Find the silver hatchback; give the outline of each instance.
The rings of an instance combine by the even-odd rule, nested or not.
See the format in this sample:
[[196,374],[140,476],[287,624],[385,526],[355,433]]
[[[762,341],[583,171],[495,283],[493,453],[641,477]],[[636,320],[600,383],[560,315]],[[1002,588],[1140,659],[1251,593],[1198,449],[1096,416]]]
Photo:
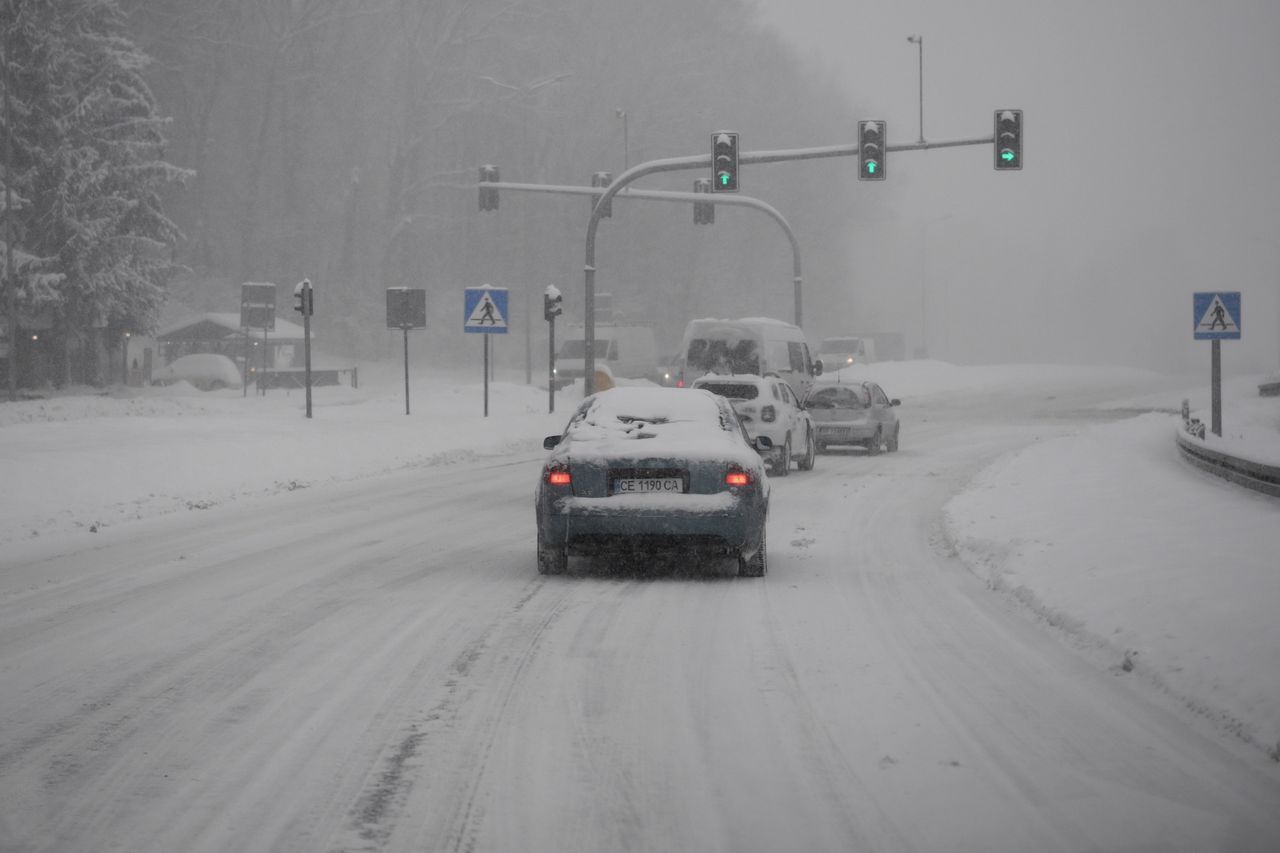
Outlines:
[[810,396],[806,405],[816,425],[818,450],[823,451],[831,445],[851,445],[865,447],[869,453],[878,454],[882,447],[891,452],[899,450],[900,425],[896,409],[901,400],[889,398],[877,383],[867,381],[857,383],[820,385]]

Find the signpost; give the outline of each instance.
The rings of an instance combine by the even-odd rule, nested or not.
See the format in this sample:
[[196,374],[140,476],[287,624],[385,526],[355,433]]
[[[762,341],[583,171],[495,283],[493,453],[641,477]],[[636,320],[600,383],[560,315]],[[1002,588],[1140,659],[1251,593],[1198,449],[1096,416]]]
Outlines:
[[262,368],[266,370],[267,349],[267,333],[275,329],[276,285],[269,283],[242,283],[240,325],[245,331],[245,347],[244,374],[242,382],[243,396],[247,396],[247,390],[249,374],[249,330],[255,328],[263,329],[263,345]]
[[406,415],[410,414],[408,330],[426,327],[425,289],[387,288],[386,295],[387,325],[388,329],[397,328],[403,330],[404,348],[405,402]]
[[490,334],[506,334],[508,330],[508,288],[496,288],[486,284],[480,287],[464,289],[464,332],[484,334],[484,416],[489,417]]
[[1194,340],[1211,340],[1211,431],[1220,438],[1222,434],[1221,417],[1221,360],[1220,341],[1225,340],[1239,340],[1241,336],[1241,292],[1195,292],[1193,296],[1193,330]]

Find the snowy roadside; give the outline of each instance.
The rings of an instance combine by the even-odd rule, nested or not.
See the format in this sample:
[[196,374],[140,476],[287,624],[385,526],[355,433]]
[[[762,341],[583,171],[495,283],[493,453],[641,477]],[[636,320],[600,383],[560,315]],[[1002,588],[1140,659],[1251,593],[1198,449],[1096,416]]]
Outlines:
[[[1147,413],[1129,420],[1088,427],[1075,436],[1043,442],[1009,454],[983,472],[945,507],[947,530],[956,552],[974,572],[1111,665],[1117,676],[1143,678],[1280,762],[1280,622],[1274,617],[1280,594],[1280,500],[1260,495],[1195,469],[1181,459],[1173,440],[1181,417]],[[1224,388],[1224,430],[1217,449],[1269,464],[1280,464],[1280,401],[1256,397],[1256,382],[1240,380]],[[1169,407],[1175,399],[1163,395],[1117,404],[1116,408]]]
[[183,383],[165,388],[115,389],[107,394],[70,394],[0,405],[0,545],[62,537],[173,512],[204,509],[240,498],[371,476],[398,469],[443,465],[467,458],[541,453],[541,436],[562,429],[569,401],[560,399],[555,415],[547,415],[547,392],[521,384],[492,382],[487,418],[481,384],[434,374],[412,380],[409,415],[405,414],[404,386],[387,366],[362,366],[360,389],[344,386],[313,389],[313,419],[306,419],[302,391],[273,391],[262,398],[235,390],[200,392]]

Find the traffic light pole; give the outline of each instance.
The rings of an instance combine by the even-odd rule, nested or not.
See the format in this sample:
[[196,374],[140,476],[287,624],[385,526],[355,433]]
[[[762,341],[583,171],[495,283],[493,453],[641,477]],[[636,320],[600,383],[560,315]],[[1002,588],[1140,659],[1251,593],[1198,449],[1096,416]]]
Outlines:
[[[628,169],[609,185],[597,201],[588,223],[584,269],[585,277],[584,319],[585,357],[585,392],[590,395],[594,390],[594,289],[596,232],[604,211],[620,191],[639,178],[658,173],[694,169],[709,169],[712,165],[712,154],[705,154],[644,162]],[[856,144],[739,153],[738,164],[761,164],[858,155],[860,146]],[[988,137],[935,142],[922,142],[884,146],[886,152],[991,144],[995,143],[994,134]],[[700,203],[732,204],[736,199],[716,194],[685,193],[686,199]],[[799,283],[797,270],[797,325],[799,325]],[[637,195],[629,190],[627,197]]]
[[554,413],[555,395],[555,318],[551,317],[548,321],[549,325],[549,351],[548,368],[549,414]]
[[[788,239],[792,250],[793,265],[794,321],[797,326],[802,324],[802,267],[799,243],[791,226],[778,210],[765,202],[751,197],[687,192],[629,190],[623,197],[629,200],[633,199],[670,202],[685,204],[689,203],[748,207],[765,213],[779,225]],[[594,196],[598,198],[605,194],[606,188],[500,182],[490,182],[485,185],[496,190],[506,190]],[[594,368],[594,290],[583,305],[587,316],[588,351],[586,368],[593,376]]]

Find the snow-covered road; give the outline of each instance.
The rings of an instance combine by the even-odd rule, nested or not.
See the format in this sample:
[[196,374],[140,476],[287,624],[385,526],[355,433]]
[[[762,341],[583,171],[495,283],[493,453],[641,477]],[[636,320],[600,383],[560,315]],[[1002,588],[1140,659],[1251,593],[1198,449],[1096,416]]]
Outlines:
[[55,547],[28,547],[0,573],[0,781],[0,850],[259,851],[778,851],[1275,850],[1280,836],[1280,773],[1168,697],[1102,667],[961,565],[942,523],[945,503],[1006,450],[1079,428],[1083,399],[993,409],[981,399],[915,407],[899,454],[821,456],[816,471],[774,480],[769,576],[757,582],[668,566],[652,573],[575,561],[573,575],[543,579],[533,568],[532,488],[541,453],[477,459],[309,488],[115,526]]

